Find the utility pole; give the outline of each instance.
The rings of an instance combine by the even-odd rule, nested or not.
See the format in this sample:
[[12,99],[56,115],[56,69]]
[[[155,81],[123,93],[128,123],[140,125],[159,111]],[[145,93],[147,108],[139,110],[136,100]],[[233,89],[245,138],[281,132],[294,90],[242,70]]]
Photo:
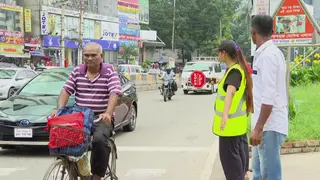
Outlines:
[[80,19],[79,35],[78,50],[78,65],[82,64],[83,63],[82,60],[83,54],[82,56],[83,42],[84,22],[84,11],[85,9],[84,4],[84,0],[80,0],[80,15],[79,13]]
[[173,6],[173,19],[172,34],[172,53],[174,50],[174,45],[175,31],[175,16],[176,4],[176,0],[173,0],[174,5]]
[[64,42],[65,36],[65,26],[64,22],[65,16],[65,4],[62,4],[61,9],[61,54],[60,63],[60,67],[65,67],[65,40]]

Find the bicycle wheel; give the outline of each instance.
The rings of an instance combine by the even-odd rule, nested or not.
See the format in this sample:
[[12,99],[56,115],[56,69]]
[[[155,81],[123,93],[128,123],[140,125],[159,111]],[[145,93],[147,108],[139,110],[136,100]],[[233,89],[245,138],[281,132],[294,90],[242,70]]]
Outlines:
[[118,177],[116,175],[116,167],[117,153],[116,144],[115,146],[114,140],[110,139],[111,140],[108,140],[111,150],[109,161],[106,174],[104,178],[102,179],[105,180],[118,180]]
[[43,180],[76,180],[77,178],[73,176],[74,172],[73,173],[74,169],[75,168],[71,168],[67,161],[63,159],[56,159],[50,166],[47,170],[43,178]]

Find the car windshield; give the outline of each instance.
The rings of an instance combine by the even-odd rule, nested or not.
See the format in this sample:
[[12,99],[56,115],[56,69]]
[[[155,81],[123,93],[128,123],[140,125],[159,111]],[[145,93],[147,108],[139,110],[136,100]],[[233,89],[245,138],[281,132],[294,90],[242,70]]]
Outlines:
[[12,79],[16,73],[16,70],[8,69],[0,69],[0,79]]
[[36,77],[25,86],[23,88],[18,94],[18,95],[25,96],[35,96],[40,95],[38,96],[44,95],[42,96],[48,95],[53,96],[57,96],[60,94],[61,90],[66,82],[67,79],[70,73],[71,72],[65,71],[54,71],[50,72],[44,72],[39,75]]
[[184,72],[191,72],[196,70],[201,71],[210,71],[210,68],[209,68],[211,64],[207,63],[187,63],[184,68],[183,71]]

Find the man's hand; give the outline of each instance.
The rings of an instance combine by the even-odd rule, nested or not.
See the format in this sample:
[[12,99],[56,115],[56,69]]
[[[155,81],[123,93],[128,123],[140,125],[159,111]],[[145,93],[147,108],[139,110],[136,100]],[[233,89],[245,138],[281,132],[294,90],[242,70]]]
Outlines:
[[223,115],[220,127],[220,130],[223,132],[225,128],[228,118],[228,115]]
[[55,117],[58,111],[59,110],[56,109],[52,110],[51,114],[50,112],[50,117]]
[[256,128],[251,132],[250,143],[252,146],[256,146],[260,145],[262,141],[263,129],[258,129]]
[[112,116],[110,114],[106,113],[103,113],[99,115],[99,119],[100,117],[102,121],[106,124],[110,124],[112,120]]

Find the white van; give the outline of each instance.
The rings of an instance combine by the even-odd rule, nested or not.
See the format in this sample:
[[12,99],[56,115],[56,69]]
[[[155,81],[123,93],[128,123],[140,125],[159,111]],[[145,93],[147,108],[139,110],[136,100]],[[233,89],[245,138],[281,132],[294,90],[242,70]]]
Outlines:
[[120,64],[119,66],[118,64],[118,73],[129,75],[145,74],[142,67],[139,65],[124,64]]
[[[182,72],[180,81],[184,94],[188,94],[189,91],[198,92],[208,92],[212,95],[215,91],[216,93],[217,85],[212,80],[212,78],[217,77],[222,78],[224,73],[223,73],[220,62],[216,61],[194,61],[190,62],[187,62],[184,67],[183,72]],[[190,77],[193,71],[196,71],[194,70],[202,71],[206,76],[206,84],[201,88],[194,88],[190,81]]]

